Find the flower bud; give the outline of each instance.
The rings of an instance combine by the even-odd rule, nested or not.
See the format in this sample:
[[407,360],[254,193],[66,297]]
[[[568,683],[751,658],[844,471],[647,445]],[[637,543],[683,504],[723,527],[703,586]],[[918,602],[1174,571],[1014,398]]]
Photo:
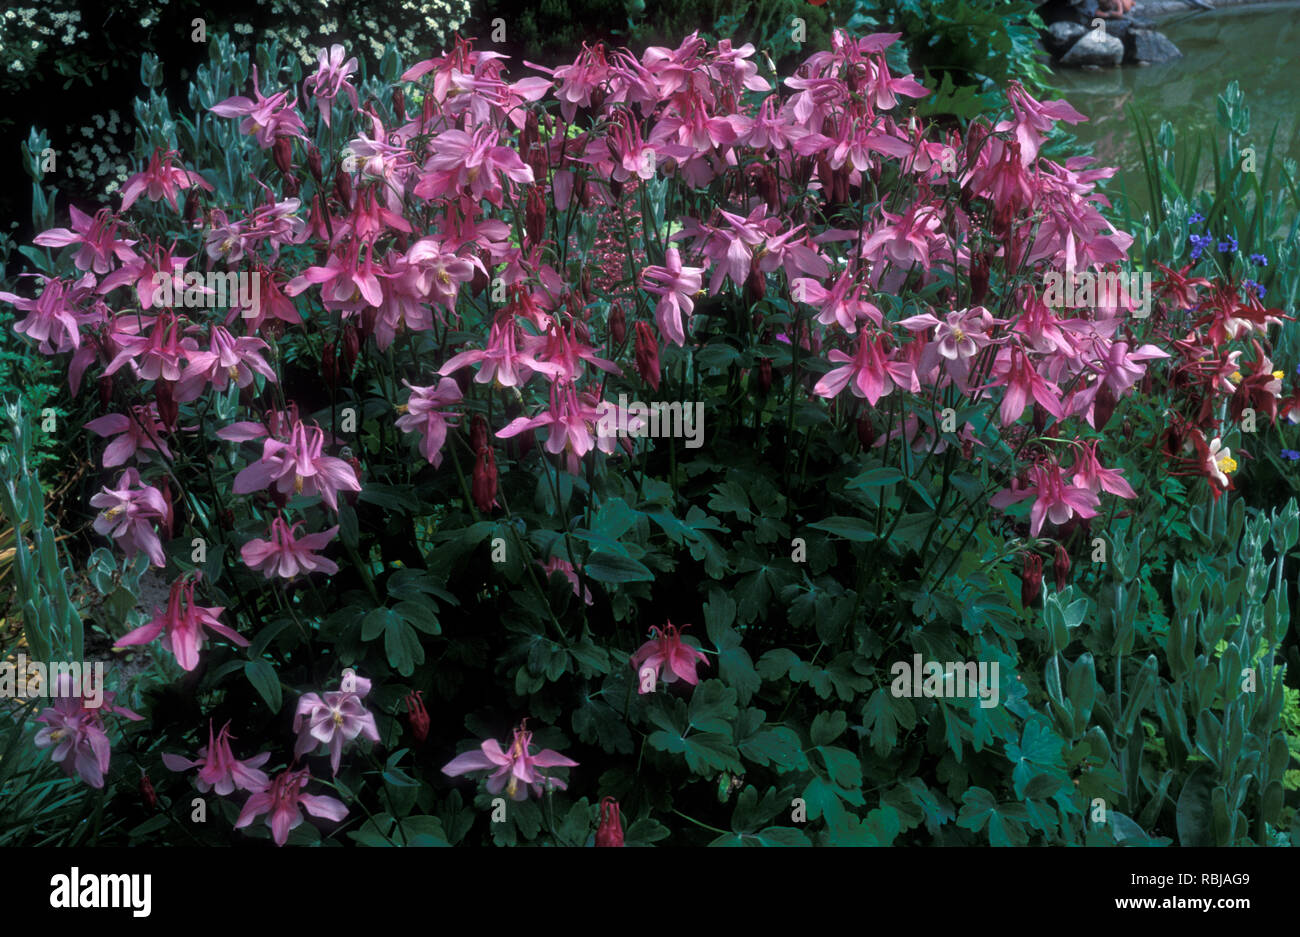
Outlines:
[[322,182],[323,175],[321,155],[317,147],[314,144],[309,147],[307,162],[308,170],[315,181],[319,184]]
[[157,803],[157,796],[147,772],[142,769],[139,785],[140,794],[148,810],[151,812],[155,811]]
[[105,375],[100,378],[98,382],[99,397],[102,408],[108,408],[111,402],[113,391],[113,377],[110,375]]
[[472,481],[472,496],[477,507],[484,513],[490,513],[492,508],[496,506],[496,497],[498,482],[498,471],[496,466],[492,447],[484,446],[479,449]]
[[170,540],[174,535],[174,521],[173,498],[168,477],[164,475],[158,484],[158,490],[166,507],[166,511],[159,524],[159,532],[164,535],[165,539]]
[[272,153],[275,164],[282,174],[287,175],[292,172],[292,147],[291,138],[287,136],[281,136],[276,138],[272,148]]
[[1055,549],[1053,568],[1055,579],[1056,589],[1059,593],[1065,589],[1068,579],[1071,563],[1068,553],[1062,545],[1058,543]]
[[326,343],[322,352],[321,365],[322,374],[327,384],[337,387],[339,376],[334,344]]
[[654,390],[658,390],[660,383],[660,366],[658,344],[648,324],[643,321],[638,321],[635,325],[635,354],[636,370],[640,375]]
[[864,449],[869,449],[873,445],[875,438],[874,426],[870,414],[864,413],[858,419],[856,425],[857,438]]
[[1034,553],[1027,553],[1024,557],[1024,562],[1022,574],[1022,605],[1027,609],[1033,607],[1041,596],[1042,576],[1042,558]]
[[174,430],[178,414],[178,405],[174,399],[172,383],[164,380],[158,380],[155,385],[155,398],[157,402],[160,421],[169,431]]
[[393,109],[399,123],[405,123],[406,119],[406,115],[404,103],[404,95],[401,87],[394,87],[392,94],[392,103]]
[[482,414],[474,414],[470,428],[470,449],[476,453],[481,449],[489,445],[487,421]]
[[286,194],[291,198],[297,198],[301,190],[300,183],[296,175],[286,175],[284,179],[284,189]]
[[229,508],[224,508],[219,515],[219,520],[222,530],[229,532],[233,531],[235,524],[235,516],[233,510]]
[[782,206],[777,178],[775,173],[770,165],[761,165],[756,174],[756,186],[760,197],[766,204],[770,213],[779,214]]
[[187,223],[193,222],[197,216],[199,204],[199,189],[196,185],[187,190],[183,213],[183,220]]
[[614,303],[610,310],[608,322],[609,335],[614,345],[620,345],[626,340],[626,317],[620,303]]
[[751,268],[745,283],[745,296],[748,303],[752,306],[764,298],[766,291],[766,277],[758,268],[757,259],[751,261]]
[[1103,429],[1111,419],[1116,403],[1116,399],[1108,381],[1103,381],[1094,399],[1094,427],[1099,431]]
[[980,305],[988,295],[990,264],[987,252],[981,251],[976,257],[971,269],[971,299],[972,305]]
[[528,190],[525,208],[525,232],[529,246],[535,246],[541,243],[545,235],[547,218],[545,201],[543,200],[541,186],[533,185]]
[[417,690],[407,695],[404,700],[407,706],[409,722],[412,734],[418,743],[423,743],[427,737],[430,721],[427,711],[422,701],[422,691]]
[[341,162],[336,169],[334,191],[336,198],[348,209],[352,208],[353,196],[352,185],[350,177],[343,167]]
[[758,377],[758,381],[761,392],[765,395],[770,392],[772,384],[772,358],[763,357],[759,359]]
[[352,372],[360,350],[360,336],[355,326],[350,323],[343,328],[342,335],[342,345],[344,370],[343,377],[351,379]]
[[606,797],[601,800],[600,807],[600,820],[595,836],[595,847],[624,847],[624,834],[621,823],[619,806],[617,800],[612,797]]

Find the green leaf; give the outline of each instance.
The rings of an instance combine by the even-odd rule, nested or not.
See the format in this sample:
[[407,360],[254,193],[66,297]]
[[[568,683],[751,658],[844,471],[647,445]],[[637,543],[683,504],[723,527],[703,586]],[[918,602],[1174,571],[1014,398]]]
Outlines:
[[282,703],[282,696],[281,687],[276,670],[270,662],[260,659],[246,662],[244,666],[245,675],[271,710],[278,714]]
[[868,542],[877,540],[877,536],[864,519],[842,516],[833,516],[824,520],[807,525],[811,528],[824,531],[854,542]]
[[847,716],[842,710],[832,712],[821,712],[814,718],[810,732],[811,739],[814,746],[822,746],[831,744],[847,729]]
[[648,568],[638,561],[629,557],[597,549],[589,556],[583,570],[591,579],[606,583],[622,583],[640,581],[654,581],[654,575]]
[[1208,765],[1201,763],[1195,768],[1185,782],[1179,795],[1176,807],[1176,825],[1180,846],[1212,846],[1216,844],[1213,825],[1212,793],[1215,781],[1215,772]]

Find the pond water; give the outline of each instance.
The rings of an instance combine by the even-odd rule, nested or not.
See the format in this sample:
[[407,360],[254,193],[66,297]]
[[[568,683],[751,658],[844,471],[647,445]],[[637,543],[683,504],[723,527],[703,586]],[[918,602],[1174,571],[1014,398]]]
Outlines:
[[[1218,133],[1221,146],[1226,134],[1217,126],[1217,98],[1232,80],[1238,81],[1251,115],[1250,131],[1243,142],[1255,145],[1261,165],[1275,123],[1279,125],[1275,152],[1300,159],[1300,5],[1268,5],[1180,15],[1157,20],[1157,27],[1181,49],[1183,57],[1167,64],[1094,71],[1058,70],[1053,77],[1064,98],[1090,119],[1071,128],[1081,141],[1093,143],[1100,164],[1120,166],[1125,190],[1141,202],[1146,199],[1139,147],[1128,105],[1134,105],[1150,117],[1153,131],[1166,119],[1176,129],[1180,147],[1199,133]],[[1208,177],[1212,163],[1207,149],[1202,154],[1202,171]],[[1118,193],[1120,179],[1117,175],[1111,190]]]

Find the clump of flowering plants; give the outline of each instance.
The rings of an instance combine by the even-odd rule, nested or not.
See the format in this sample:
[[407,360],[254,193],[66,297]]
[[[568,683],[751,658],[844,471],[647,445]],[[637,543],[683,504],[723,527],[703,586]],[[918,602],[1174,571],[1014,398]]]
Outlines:
[[[36,238],[60,252],[33,292],[3,296],[25,313],[15,328],[67,364],[71,393],[99,396],[93,441],[105,472],[94,528],[127,556],[144,553],[173,585],[170,605],[131,633],[103,621],[117,642],[153,647],[152,720],[128,729],[138,757],[195,766],[220,796],[227,827],[294,843],[345,834],[360,842],[593,842],[597,822],[627,814],[626,842],[829,844],[1185,841],[1218,834],[1187,826],[1175,803],[1185,785],[1232,789],[1227,839],[1270,841],[1292,809],[1279,792],[1276,642],[1289,621],[1275,600],[1264,636],[1240,616],[1234,654],[1267,663],[1256,695],[1188,676],[1224,650],[1180,624],[1179,665],[1158,673],[1176,626],[1135,626],[1137,576],[1166,575],[1199,602],[1208,573],[1170,544],[1149,571],[1139,561],[1148,490],[1177,491],[1190,524],[1216,545],[1245,522],[1229,511],[1243,410],[1274,420],[1297,391],[1274,374],[1265,343],[1286,315],[1235,283],[1163,268],[1153,296],[1120,287],[1065,309],[1049,300],[1051,277],[1115,272],[1133,243],[1107,220],[1098,184],[1114,171],[1048,156],[1051,127],[1082,115],[1011,84],[1004,113],[963,126],[923,126],[909,106],[928,93],[891,51],[897,36],[838,34],[789,76],[768,73],[752,46],[685,37],[677,48],[589,48],[555,71],[506,59],[467,40],[398,74],[356,75],[332,52],[308,80],[264,55],[244,86],[246,60],[217,61],[197,82],[201,107],[126,185],[135,199]],[[1294,504],[1273,557],[1221,555],[1256,580],[1276,574],[1296,540]],[[980,672],[978,694],[920,680],[922,660]],[[1251,731],[1235,752],[1201,745],[1201,712]],[[177,707],[167,685],[183,674],[192,702]],[[1119,819],[1089,822],[1096,797]],[[1163,419],[1130,402],[1161,400]]]

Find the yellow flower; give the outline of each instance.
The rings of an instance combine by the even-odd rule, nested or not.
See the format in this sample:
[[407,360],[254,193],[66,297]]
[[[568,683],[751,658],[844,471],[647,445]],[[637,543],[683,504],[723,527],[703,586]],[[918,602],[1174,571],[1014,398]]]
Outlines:
[[1230,474],[1236,471],[1238,467],[1238,463],[1229,456],[1219,459],[1217,464],[1220,471],[1225,474]]

